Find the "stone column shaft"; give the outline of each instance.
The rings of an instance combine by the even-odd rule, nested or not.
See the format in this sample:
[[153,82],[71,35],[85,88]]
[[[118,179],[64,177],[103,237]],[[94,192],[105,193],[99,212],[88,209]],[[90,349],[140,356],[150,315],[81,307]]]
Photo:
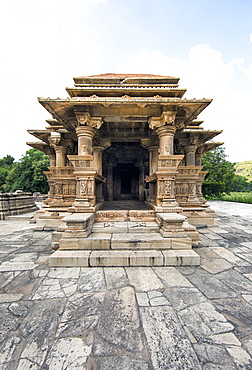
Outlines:
[[196,146],[194,145],[189,145],[184,147],[185,154],[186,166],[194,166],[196,165],[195,154],[196,150]]
[[160,155],[173,155],[174,153],[174,148],[173,150],[174,143],[173,145],[174,140],[174,136],[176,129],[174,126],[170,125],[164,125],[166,126],[162,126],[156,129],[156,131],[159,137],[159,141]]
[[91,127],[87,126],[80,126],[76,127],[76,134],[78,138],[78,155],[92,155],[93,148],[92,147],[92,140],[94,136],[95,132],[95,129]]
[[56,155],[55,154],[52,154],[48,155],[48,156],[50,160],[50,167],[55,167],[56,165]]
[[56,158],[56,167],[65,167],[66,165],[66,154],[67,148],[63,146],[55,146]]

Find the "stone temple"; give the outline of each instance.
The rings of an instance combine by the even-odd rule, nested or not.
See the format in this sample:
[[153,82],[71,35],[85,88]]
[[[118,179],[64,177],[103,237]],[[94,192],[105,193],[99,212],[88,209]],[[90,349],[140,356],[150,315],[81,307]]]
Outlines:
[[212,102],[208,99],[183,99],[186,90],[178,87],[179,78],[147,74],[102,74],[84,77],[74,78],[74,87],[66,88],[69,97],[63,99],[39,98],[39,102],[53,117],[47,121],[46,130],[27,130],[41,141],[27,143],[50,157],[50,167],[46,174],[50,188],[48,197],[43,207],[36,215],[36,221],[39,226],[54,229],[52,245],[56,250],[51,256],[49,261],[51,266],[141,266],[196,265],[200,263],[198,254],[191,248],[199,245],[199,235],[196,227],[213,225],[214,216],[202,194],[201,188],[206,172],[202,170],[201,160],[204,153],[223,143],[210,141],[222,131],[205,130],[201,127],[202,121],[198,119],[199,114]]

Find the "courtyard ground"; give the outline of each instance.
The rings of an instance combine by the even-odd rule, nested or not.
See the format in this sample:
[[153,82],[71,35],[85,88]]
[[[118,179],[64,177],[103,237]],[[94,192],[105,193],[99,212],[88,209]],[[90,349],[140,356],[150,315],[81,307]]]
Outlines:
[[48,257],[52,252],[50,247],[51,231],[37,231],[35,225],[24,219],[0,221],[0,370],[49,369],[53,370],[76,369],[126,370],[171,369],[175,370],[252,369],[252,205],[215,201],[210,204],[217,213],[216,226],[200,229],[202,246],[194,250],[201,256],[201,267],[186,267],[68,268],[49,268]]

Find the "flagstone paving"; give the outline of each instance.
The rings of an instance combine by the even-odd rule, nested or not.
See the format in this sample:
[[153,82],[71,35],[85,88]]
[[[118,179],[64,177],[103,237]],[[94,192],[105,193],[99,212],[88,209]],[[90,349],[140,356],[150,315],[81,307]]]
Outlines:
[[212,208],[217,211],[216,226],[200,229],[202,246],[194,250],[201,256],[201,267],[147,267],[91,268],[85,267],[53,268],[48,266],[48,258],[51,253],[51,231],[36,230],[36,225],[24,220],[0,221],[0,368],[4,370],[48,369],[53,370],[73,369],[102,370],[146,370],[161,369],[184,370],[227,370],[252,369],[252,206],[225,202],[211,202]]

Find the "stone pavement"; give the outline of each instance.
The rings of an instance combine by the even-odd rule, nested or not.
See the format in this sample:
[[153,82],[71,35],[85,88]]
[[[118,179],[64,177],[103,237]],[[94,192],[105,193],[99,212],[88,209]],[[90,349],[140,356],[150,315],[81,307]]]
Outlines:
[[51,231],[36,231],[35,226],[24,220],[0,221],[0,370],[52,369],[129,370],[165,369],[182,370],[252,369],[252,206],[225,202],[212,202],[212,208],[217,211],[218,216],[215,227],[200,229],[202,247],[195,249],[201,257],[201,267],[148,267],[106,268],[48,268],[48,257],[52,252],[50,247]]

